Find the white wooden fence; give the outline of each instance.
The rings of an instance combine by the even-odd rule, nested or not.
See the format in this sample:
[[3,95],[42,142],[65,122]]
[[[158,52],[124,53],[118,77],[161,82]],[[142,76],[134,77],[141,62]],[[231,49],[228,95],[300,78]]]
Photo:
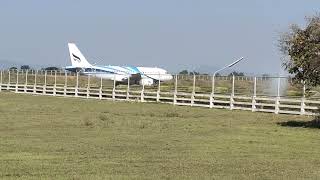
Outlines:
[[[254,80],[253,93],[251,96],[237,95],[235,93],[235,77],[232,77],[232,90],[230,94],[224,95],[215,93],[215,85],[214,78],[212,78],[212,93],[200,93],[196,92],[196,79],[194,75],[193,81],[192,92],[178,92],[178,76],[173,76],[175,77],[173,81],[174,89],[165,91],[161,91],[161,82],[154,88],[146,88],[143,86],[138,90],[132,89],[128,78],[128,83],[125,89],[117,89],[116,83],[114,80],[112,86],[103,86],[102,79],[99,86],[92,86],[90,83],[90,76],[87,76],[88,79],[86,87],[79,87],[79,72],[74,75],[76,82],[74,86],[70,85],[67,80],[68,74],[66,73],[63,74],[55,72],[50,74],[51,78],[54,78],[54,83],[50,84],[47,83],[47,77],[49,76],[47,72],[43,73],[44,79],[44,83],[37,83],[37,77],[41,75],[34,72],[34,80],[32,84],[29,83],[28,78],[28,72],[25,72],[25,78],[21,84],[21,73],[17,72],[13,75],[17,76],[14,83],[10,81],[10,71],[9,74],[9,81],[4,82],[4,72],[1,70],[0,83],[0,91],[11,91],[17,93],[24,93],[38,95],[45,95],[69,97],[91,98],[103,100],[124,101],[151,102],[167,103],[175,105],[179,105],[212,108],[224,108],[232,110],[246,110],[254,112],[268,112],[277,114],[281,113],[286,114],[309,115],[314,115],[320,104],[320,101],[308,99],[304,96],[297,98],[281,97],[279,93],[275,97],[259,96],[257,94],[257,78],[249,78]],[[57,83],[57,76],[61,77],[65,77],[65,83],[61,84]]]

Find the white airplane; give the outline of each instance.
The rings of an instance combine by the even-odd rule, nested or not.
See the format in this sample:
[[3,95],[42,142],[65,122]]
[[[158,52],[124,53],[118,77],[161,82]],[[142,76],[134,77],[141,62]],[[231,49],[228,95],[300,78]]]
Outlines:
[[168,81],[173,79],[172,75],[167,73],[167,71],[161,68],[153,67],[145,67],[123,66],[110,66],[112,65],[105,66],[101,66],[91,65],[86,59],[74,43],[68,43],[70,58],[73,66],[67,66],[65,69],[69,71],[76,72],[86,75],[90,75],[105,79],[115,80],[117,84],[128,84],[128,77],[131,84],[137,84],[150,86],[159,82]]

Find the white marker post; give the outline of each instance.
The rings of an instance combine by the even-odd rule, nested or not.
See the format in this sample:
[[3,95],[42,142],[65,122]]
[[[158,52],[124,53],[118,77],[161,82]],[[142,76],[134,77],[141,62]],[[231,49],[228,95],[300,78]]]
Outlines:
[[2,91],[3,77],[3,71],[1,69],[0,74],[0,93]]
[[90,76],[89,74],[87,80],[88,80],[87,84],[88,82],[87,87],[87,100],[89,98],[90,94]]
[[57,71],[55,71],[54,74],[54,84],[53,95],[56,96],[56,92],[57,80]]
[[112,93],[112,97],[113,101],[115,101],[116,91],[116,74],[114,74],[113,87]]
[[257,79],[258,78],[254,77],[254,86],[253,90],[252,105],[252,112],[255,112],[256,110],[256,98],[257,84]]
[[129,95],[130,87],[130,77],[128,74],[128,78],[127,91],[126,100],[129,101],[129,99],[130,93]]
[[100,101],[102,98],[102,93],[103,81],[101,76],[100,79],[100,83],[99,96]]
[[159,102],[160,102],[160,98],[161,86],[161,80],[160,82],[161,76],[159,72],[159,76],[158,87],[156,97],[156,101]]
[[16,80],[16,87],[15,91],[17,94],[18,90],[18,82],[19,76],[18,78],[19,74],[19,71],[17,69]]
[[45,71],[44,83],[43,88],[43,94],[46,94],[46,90],[47,78],[47,71]]
[[177,80],[178,76],[176,74],[175,77],[175,84],[174,97],[174,102],[173,102],[175,106],[177,103],[177,85],[178,81]]
[[24,92],[27,93],[27,88],[28,82],[27,84],[28,80],[28,70],[26,70],[25,81]]
[[68,79],[67,81],[68,75],[66,71],[65,71],[64,75],[65,74],[64,90],[64,96],[68,95],[67,94],[67,85]]
[[11,72],[12,71],[8,70],[8,82],[7,89],[8,91],[11,83]]
[[37,69],[34,75],[34,84],[33,93],[36,94],[37,93],[36,89],[37,91],[37,77],[38,71]]
[[191,106],[193,106],[195,97],[195,86],[196,80],[196,76],[193,72],[193,86],[192,91],[191,102]]
[[233,74],[232,81],[232,92],[230,98],[230,110],[233,110],[234,108],[234,98],[235,84],[235,77]]
[[278,77],[278,82],[277,91],[277,95],[275,103],[275,114],[279,114],[280,108],[280,89],[281,81],[281,77]]
[[75,94],[76,98],[78,95],[79,81],[79,72],[77,72],[76,75],[76,81]]
[[306,86],[304,80],[303,83],[303,90],[302,91],[303,95],[301,101],[301,113],[299,114],[304,115],[305,115],[305,106],[306,108],[305,99],[306,101],[305,97],[306,91]]

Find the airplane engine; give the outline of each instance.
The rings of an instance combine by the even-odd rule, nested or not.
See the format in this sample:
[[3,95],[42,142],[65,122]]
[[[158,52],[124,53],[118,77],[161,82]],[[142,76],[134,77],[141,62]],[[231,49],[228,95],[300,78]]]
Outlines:
[[154,80],[149,78],[145,78],[140,80],[140,85],[148,86],[152,86],[154,84]]

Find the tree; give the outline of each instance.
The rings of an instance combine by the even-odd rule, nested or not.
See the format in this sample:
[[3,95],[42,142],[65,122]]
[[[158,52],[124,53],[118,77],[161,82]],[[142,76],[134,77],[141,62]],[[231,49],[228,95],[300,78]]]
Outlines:
[[312,86],[316,86],[320,84],[320,13],[311,17],[306,18],[307,23],[306,27],[302,28],[295,24],[290,26],[289,32],[283,33],[280,38],[279,45],[280,49],[284,55],[283,60],[283,66],[289,73],[293,75],[296,82],[303,82],[308,85]]
[[10,71],[14,71],[18,69],[17,67],[10,67],[9,69]]
[[235,76],[244,76],[246,75],[242,72],[238,72],[234,71],[228,75],[229,77],[234,75]]
[[189,75],[199,75],[201,73],[194,71],[193,72],[189,72]]
[[45,68],[44,69],[44,70],[49,71],[57,71],[61,69],[57,67],[47,67]]
[[181,70],[183,71],[179,72],[179,74],[184,75],[188,75],[189,72],[186,70]]
[[23,65],[19,68],[22,70],[29,70],[30,68],[30,66],[28,65]]

